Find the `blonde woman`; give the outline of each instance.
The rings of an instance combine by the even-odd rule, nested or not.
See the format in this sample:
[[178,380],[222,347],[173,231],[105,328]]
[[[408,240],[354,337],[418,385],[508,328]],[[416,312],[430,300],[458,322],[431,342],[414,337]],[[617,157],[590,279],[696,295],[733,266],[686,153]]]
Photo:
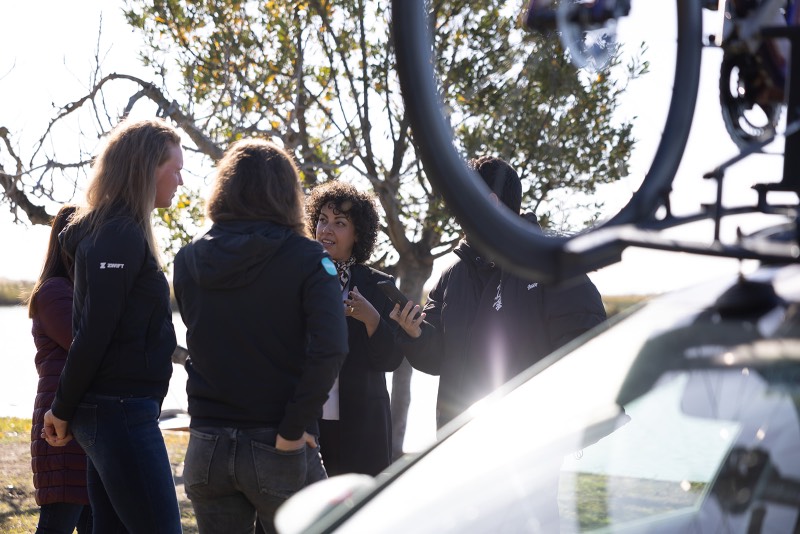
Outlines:
[[176,346],[167,281],[162,271],[151,225],[152,209],[169,207],[178,186],[182,184],[183,157],[178,133],[162,120],[123,122],[114,130],[96,160],[87,194],[87,206],[79,209],[61,235],[61,244],[74,261],[73,340],[51,409],[45,414],[43,434],[51,446],[65,445],[73,436],[87,454],[87,481],[94,518],[94,532],[169,533],[181,532],[180,515],[167,451],[158,424],[161,403],[168,390],[172,369],[171,356]]

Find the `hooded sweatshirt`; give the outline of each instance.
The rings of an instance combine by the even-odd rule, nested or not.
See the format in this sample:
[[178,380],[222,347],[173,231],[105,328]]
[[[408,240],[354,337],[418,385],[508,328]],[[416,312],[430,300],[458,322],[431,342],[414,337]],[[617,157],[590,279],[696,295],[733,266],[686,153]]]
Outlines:
[[174,264],[174,290],[182,318],[187,327],[187,346],[190,355],[186,363],[188,404],[192,427],[219,426],[239,428],[277,427],[281,436],[290,440],[299,439],[305,431],[318,435],[317,420],[347,352],[347,331],[340,288],[334,265],[319,243],[299,235],[287,227],[261,221],[228,221],[214,224],[210,230],[179,251]]

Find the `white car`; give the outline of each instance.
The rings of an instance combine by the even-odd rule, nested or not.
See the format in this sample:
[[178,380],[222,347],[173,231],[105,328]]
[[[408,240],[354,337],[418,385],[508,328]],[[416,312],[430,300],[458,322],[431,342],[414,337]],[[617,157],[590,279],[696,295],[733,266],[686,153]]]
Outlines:
[[436,443],[422,453],[404,456],[375,479],[359,475],[335,477],[304,489],[281,507],[276,520],[280,533],[423,533],[682,532],[713,533],[800,532],[800,265],[762,268],[745,279],[722,280],[649,300],[558,351],[443,428]]

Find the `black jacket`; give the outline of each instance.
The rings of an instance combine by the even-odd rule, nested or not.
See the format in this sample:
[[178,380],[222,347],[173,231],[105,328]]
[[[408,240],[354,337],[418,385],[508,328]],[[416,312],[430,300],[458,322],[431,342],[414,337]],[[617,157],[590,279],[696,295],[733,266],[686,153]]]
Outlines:
[[66,227],[60,236],[62,246],[74,259],[73,340],[52,407],[53,414],[64,420],[70,420],[79,402],[86,392],[118,396],[153,396],[163,398],[167,393],[172,372],[171,355],[177,345],[170,306],[168,282],[152,254],[142,231],[132,217],[118,216],[107,221],[92,235],[87,236],[86,228],[79,224]]
[[437,284],[431,291],[424,309],[426,316],[420,338],[413,340],[403,334],[406,341],[405,355],[413,367],[426,373],[440,376],[437,404],[437,425],[441,427],[474,403],[553,351],[604,320],[606,316],[601,297],[592,282],[584,275],[564,286],[553,286],[522,279],[503,271],[481,257],[465,241],[454,251],[460,259],[442,274]]
[[[402,348],[395,342],[398,323],[388,317],[394,306],[377,286],[377,282],[384,280],[395,281],[388,274],[357,264],[351,267],[350,291],[355,286],[381,315],[380,325],[370,338],[367,333],[364,323],[351,317],[347,317],[349,351],[339,375],[340,467],[342,471],[376,475],[391,463],[392,441],[392,427],[389,396],[386,384],[385,373],[395,371],[403,361]],[[322,438],[324,456],[324,434]]]
[[335,268],[319,243],[298,235],[288,228],[265,222],[230,221],[214,224],[210,230],[179,251],[174,262],[174,289],[182,318],[187,327],[187,346],[190,355],[186,365],[188,405],[192,426],[228,426],[238,428],[276,426],[285,439],[299,439],[305,430],[317,434],[317,420],[347,351],[347,335],[341,293]]

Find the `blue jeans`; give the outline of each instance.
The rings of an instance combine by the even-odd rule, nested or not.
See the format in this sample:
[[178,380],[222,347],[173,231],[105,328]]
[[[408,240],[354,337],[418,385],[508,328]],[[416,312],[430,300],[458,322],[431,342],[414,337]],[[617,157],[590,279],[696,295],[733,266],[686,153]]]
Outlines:
[[90,506],[86,505],[70,503],[52,503],[41,506],[36,534],[72,534],[76,529],[79,534],[90,534],[92,526],[92,515]]
[[177,497],[166,447],[158,423],[161,399],[149,397],[115,397],[87,394],[76,411],[70,424],[73,435],[87,454],[87,485],[93,516],[95,533],[112,534],[129,532],[133,534],[182,533]]
[[190,428],[190,439],[185,457],[184,480],[186,492],[193,505],[199,533],[252,533],[257,515],[265,531],[269,533],[274,532],[273,518],[278,507],[293,494],[309,484],[327,478],[319,453],[319,448],[306,447],[292,452],[279,451],[274,447],[277,435],[277,428],[240,429],[220,427]]

